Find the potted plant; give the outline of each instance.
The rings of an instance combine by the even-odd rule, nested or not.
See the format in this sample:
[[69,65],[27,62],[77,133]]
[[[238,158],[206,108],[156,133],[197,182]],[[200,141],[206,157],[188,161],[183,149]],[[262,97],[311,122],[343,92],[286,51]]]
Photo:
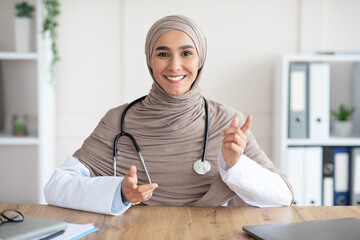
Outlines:
[[12,120],[13,128],[13,134],[17,136],[25,136],[28,134],[27,123],[27,115],[14,115]]
[[349,120],[349,119],[354,112],[355,110],[354,108],[350,109],[345,108],[345,107],[342,103],[339,108],[338,112],[331,110],[331,113],[335,120],[333,128],[333,134],[334,136],[345,137],[349,137],[352,135],[353,129],[353,124],[351,120]]
[[33,50],[32,48],[33,44],[34,35],[33,26],[33,15],[35,8],[26,2],[22,2],[20,3],[16,3],[15,5],[16,15],[14,24],[15,26],[14,30],[15,36],[15,50],[18,52],[29,52]]

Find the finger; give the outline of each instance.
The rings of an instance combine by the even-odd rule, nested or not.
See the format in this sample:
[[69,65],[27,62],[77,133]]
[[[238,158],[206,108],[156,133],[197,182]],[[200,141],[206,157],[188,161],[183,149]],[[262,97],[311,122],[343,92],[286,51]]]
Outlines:
[[222,144],[224,145],[231,144],[229,145],[233,144],[243,149],[245,149],[246,145],[246,141],[237,139],[235,140],[223,141]]
[[230,125],[230,127],[238,127],[239,121],[237,117],[234,117]]
[[222,134],[222,136],[227,136],[233,134],[235,134],[240,135],[244,133],[240,130],[240,128],[238,127],[232,127],[225,129]]
[[156,183],[151,183],[153,184],[149,184],[139,185],[137,188],[138,192],[145,192],[150,190],[151,191],[155,190],[158,186],[158,184]]
[[245,122],[240,128],[243,133],[247,133],[246,132],[250,127],[252,119],[252,115],[249,115],[246,120]]
[[244,141],[243,138],[236,134],[232,134],[230,135],[229,135],[225,137],[224,138],[222,142],[225,143],[229,142],[233,142],[238,145],[243,141]]
[[222,144],[228,146],[232,146],[232,144],[233,144],[243,149],[245,149],[246,145],[246,141],[242,140],[240,140],[236,139],[235,141],[229,140],[231,141],[223,141]]
[[129,177],[127,177],[127,179],[126,183],[124,187],[130,189],[134,190],[137,189],[137,180],[133,178]]
[[226,149],[230,150],[234,152],[238,155],[242,155],[244,152],[244,148],[235,144],[236,143],[228,142],[230,143],[226,143],[222,145],[224,149]]
[[[131,192],[129,195],[130,202],[141,202],[148,199],[148,198],[155,189],[157,186],[157,184],[145,184],[148,186],[156,186],[155,188],[151,188],[146,190],[144,187],[144,189],[141,189],[146,191],[139,191],[139,189],[135,189],[137,190]],[[144,186],[146,185],[142,185],[140,186]]]
[[223,136],[228,135],[226,134],[231,134],[236,132],[238,128],[239,121],[237,117],[234,117],[231,122],[230,124],[230,128],[225,129],[221,134]]
[[137,183],[138,179],[137,178],[137,173],[136,175],[137,171],[136,166],[131,166],[129,172],[129,177],[133,180],[132,183],[132,188],[135,189],[137,188]]
[[142,201],[146,200],[151,194],[154,190],[150,190],[140,193],[140,196],[144,199]]
[[147,200],[150,195],[149,193],[147,196],[142,196],[134,197],[128,202],[133,203],[137,203],[142,202],[146,200]]
[[136,175],[137,171],[136,166],[131,166],[129,170],[128,175],[133,178],[136,178]]
[[141,192],[133,192],[128,195],[128,199],[131,200],[128,202],[140,202],[145,200],[150,196],[153,191],[154,190],[149,190],[147,191],[139,193]]
[[124,181],[124,187],[130,188],[132,189],[136,189],[137,187],[137,177],[136,173],[137,171],[135,166],[131,166],[127,175],[125,176]]

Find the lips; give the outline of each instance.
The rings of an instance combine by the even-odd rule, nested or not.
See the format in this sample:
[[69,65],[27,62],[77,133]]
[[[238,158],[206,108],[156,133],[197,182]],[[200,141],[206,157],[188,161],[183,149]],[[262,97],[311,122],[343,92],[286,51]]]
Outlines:
[[185,77],[185,75],[182,75],[178,76],[165,76],[165,78],[169,80],[174,82],[183,80]]

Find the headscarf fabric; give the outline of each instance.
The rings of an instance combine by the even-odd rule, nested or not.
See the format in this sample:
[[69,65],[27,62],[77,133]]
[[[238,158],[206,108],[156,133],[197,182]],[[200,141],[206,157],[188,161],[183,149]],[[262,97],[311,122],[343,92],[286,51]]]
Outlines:
[[[194,21],[184,16],[166,16],[153,24],[147,35],[145,46],[147,65],[154,81],[151,90],[145,99],[131,107],[126,114],[125,121],[125,130],[133,135],[139,145],[152,181],[160,186],[153,193],[152,198],[143,203],[147,205],[198,205],[217,206],[237,197],[221,179],[218,168],[217,159],[220,152],[222,139],[221,132],[228,128],[233,118],[237,116],[241,125],[245,122],[241,113],[231,108],[206,98],[209,110],[209,135],[206,159],[211,165],[211,171],[204,175],[197,174],[193,169],[193,163],[202,157],[205,135],[205,114],[203,97],[198,84],[206,57],[206,40],[203,33]],[[199,57],[199,73],[191,89],[186,93],[180,96],[172,96],[166,93],[156,81],[152,75],[151,56],[154,44],[159,37],[164,33],[173,30],[180,30],[189,35],[195,44]],[[120,131],[120,120],[123,111],[128,104],[124,104],[107,112],[93,132],[84,142],[81,148],[73,154],[90,170],[92,176],[113,176],[113,140]],[[131,165],[135,165],[137,169],[138,184],[147,184],[147,177],[132,143],[129,139],[122,137],[119,141],[118,147],[117,176],[125,176],[128,172]],[[273,164],[259,147],[252,133],[248,130],[246,134],[247,138],[247,144],[244,154],[264,167],[281,175],[285,180],[290,188],[286,178]],[[246,205],[239,198],[236,205]]]

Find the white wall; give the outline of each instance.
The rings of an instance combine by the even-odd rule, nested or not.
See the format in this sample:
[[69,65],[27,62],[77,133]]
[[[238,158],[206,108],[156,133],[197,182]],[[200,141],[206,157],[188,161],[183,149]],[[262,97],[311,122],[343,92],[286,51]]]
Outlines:
[[63,0],[61,4],[61,14],[59,18],[58,46],[61,59],[56,69],[57,91],[57,162],[60,163],[75,152],[81,145],[84,139],[90,134],[107,110],[120,104],[121,94],[120,59],[121,13],[120,2],[115,0]]
[[146,32],[153,22],[162,17],[171,14],[182,14],[193,18],[203,29],[207,37],[208,45],[208,54],[204,73],[200,84],[204,95],[240,110],[244,115],[253,114],[252,130],[264,151],[271,157],[272,111],[274,59],[278,53],[312,52],[318,50],[360,50],[360,29],[356,23],[360,22],[360,1],[352,0],[252,0],[224,0],[220,1],[200,0],[195,1],[191,0],[174,1],[164,0],[102,0],[62,0],[61,13],[59,20],[58,43],[61,60],[57,68],[58,157],[57,162],[61,163],[79,147],[108,109],[129,101],[147,93],[153,81],[147,71],[144,52],[144,44]]

